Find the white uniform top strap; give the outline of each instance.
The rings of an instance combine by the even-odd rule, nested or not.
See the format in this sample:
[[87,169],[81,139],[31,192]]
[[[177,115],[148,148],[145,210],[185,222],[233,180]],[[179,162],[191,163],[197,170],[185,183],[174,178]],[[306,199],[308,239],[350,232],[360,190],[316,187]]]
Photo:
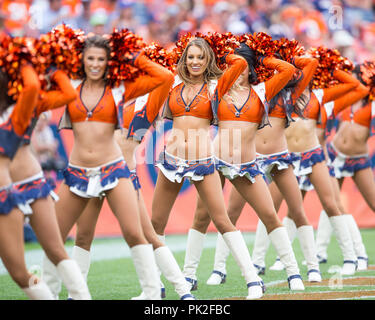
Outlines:
[[271,126],[268,115],[269,111],[269,106],[267,101],[266,94],[265,82],[261,82],[260,84],[254,85],[251,86],[254,91],[257,95],[262,103],[264,108],[264,113],[262,118],[262,122],[259,124],[258,129],[260,129],[267,125],[269,125]]
[[84,81],[81,79],[72,79],[70,80],[72,85],[74,88],[75,89],[79,88],[77,87]]
[[266,95],[265,82],[262,82],[256,85],[252,85],[252,88],[255,92],[261,101],[264,106],[268,106],[267,105]]
[[216,87],[217,87],[218,81],[219,80],[213,79],[215,80],[211,80],[208,85],[208,89],[211,96],[212,97],[214,95]]
[[324,106],[327,116],[328,119],[333,113],[334,105],[334,101],[331,101],[326,103],[325,102]]
[[317,98],[320,105],[322,105],[323,98],[324,94],[324,90],[322,89],[314,89],[312,90],[315,95]]
[[143,108],[147,102],[149,95],[149,93],[146,94],[137,98],[135,102],[135,104],[134,113],[138,111],[143,109]]
[[118,105],[123,98],[123,96],[125,92],[125,86],[122,84],[119,86],[111,89],[112,93],[115,103],[116,106],[118,106]]
[[371,107],[371,118],[374,118],[375,116],[375,99],[373,102],[372,100]]
[[182,84],[182,82],[181,78],[177,75],[176,74],[174,78],[174,82],[172,88],[172,89],[179,85],[181,82]]
[[0,124],[2,124],[6,123],[9,119],[14,109],[15,105],[12,105],[9,107],[1,114],[0,119]]

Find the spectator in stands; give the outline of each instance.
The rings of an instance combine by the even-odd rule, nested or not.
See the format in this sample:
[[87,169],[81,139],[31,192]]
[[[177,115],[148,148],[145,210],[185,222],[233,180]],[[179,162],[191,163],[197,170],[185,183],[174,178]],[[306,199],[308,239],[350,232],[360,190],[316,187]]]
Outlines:
[[92,13],[90,20],[91,30],[94,34],[101,35],[103,35],[110,31],[107,27],[108,25],[108,16],[107,12],[103,9],[99,9]]
[[69,23],[72,27],[76,29],[77,28],[82,30],[86,33],[90,32],[92,28],[91,23],[90,25],[91,14],[91,10],[90,6],[91,4],[91,0],[81,0],[81,4],[80,13],[75,17],[69,21]]
[[47,7],[41,2],[39,5],[40,7],[35,8],[33,14],[34,14],[33,18],[40,33],[48,33],[51,29],[60,24],[64,22],[68,21],[72,18],[69,7],[63,5],[62,0],[49,0]]
[[137,33],[137,30],[140,26],[133,9],[134,4],[133,1],[125,0],[121,0],[119,3],[119,8],[120,12],[118,18],[113,21],[111,27],[111,29],[116,28],[120,30],[126,28],[130,30],[135,33]]

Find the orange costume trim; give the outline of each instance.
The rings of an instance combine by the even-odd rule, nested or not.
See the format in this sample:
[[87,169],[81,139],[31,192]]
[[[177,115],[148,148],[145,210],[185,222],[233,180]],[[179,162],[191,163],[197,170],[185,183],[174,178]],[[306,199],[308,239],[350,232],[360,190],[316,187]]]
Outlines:
[[[212,100],[219,102],[224,95],[231,87],[235,82],[241,73],[245,70],[247,63],[245,59],[237,55],[231,54],[226,57],[226,62],[229,66],[221,77],[219,78],[213,96],[209,91],[207,83],[203,83],[202,87],[198,93],[188,105],[183,98],[183,91],[185,87],[185,83],[182,83],[173,88],[169,96],[166,106],[170,111],[172,117],[191,116],[212,120],[213,119]],[[166,117],[170,117],[168,114]]]

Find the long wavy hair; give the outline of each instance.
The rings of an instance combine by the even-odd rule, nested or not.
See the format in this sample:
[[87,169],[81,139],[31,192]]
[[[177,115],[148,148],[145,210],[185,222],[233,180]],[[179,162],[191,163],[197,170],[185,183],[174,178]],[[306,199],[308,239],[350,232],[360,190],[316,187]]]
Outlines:
[[242,56],[247,62],[248,63],[249,73],[248,80],[250,84],[252,84],[256,83],[257,79],[257,73],[256,75],[255,69],[257,65],[256,55],[254,51],[248,46],[244,43],[240,43],[240,47],[235,49],[235,54]]
[[203,54],[203,57],[207,59],[207,63],[206,68],[203,74],[204,82],[208,83],[209,81],[219,79],[223,72],[217,65],[215,56],[213,51],[207,41],[202,38],[197,37],[190,41],[183,52],[182,55],[177,64],[177,74],[185,84],[195,84],[191,78],[186,64],[187,56],[188,49],[193,46],[195,46],[201,49]]

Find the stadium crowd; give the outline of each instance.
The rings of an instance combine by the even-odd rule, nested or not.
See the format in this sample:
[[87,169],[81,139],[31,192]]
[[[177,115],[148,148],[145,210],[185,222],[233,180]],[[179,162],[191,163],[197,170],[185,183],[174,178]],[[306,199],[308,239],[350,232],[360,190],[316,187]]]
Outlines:
[[0,28],[13,36],[35,36],[49,31],[57,25],[63,22],[86,32],[91,32],[99,34],[110,33],[113,28],[127,28],[141,36],[146,42],[155,41],[164,47],[172,46],[183,33],[200,31],[204,33],[209,31],[230,32],[237,34],[264,31],[275,39],[282,37],[294,38],[307,47],[322,45],[338,48],[342,54],[355,62],[360,63],[369,58],[375,53],[375,0],[313,0],[309,1],[297,0],[237,0],[229,1],[207,0],[145,0],[141,1],[125,0],[19,0],[12,1],[0,0]]

